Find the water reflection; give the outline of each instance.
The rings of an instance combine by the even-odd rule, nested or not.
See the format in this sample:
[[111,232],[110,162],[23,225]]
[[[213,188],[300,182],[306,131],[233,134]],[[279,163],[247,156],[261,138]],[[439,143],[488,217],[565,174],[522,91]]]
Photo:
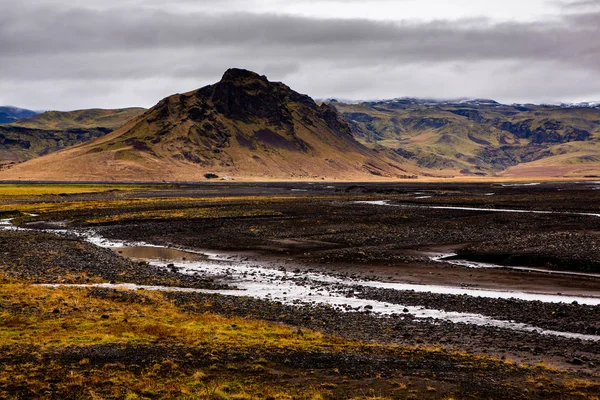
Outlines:
[[207,260],[208,257],[202,254],[197,254],[185,251],[170,248],[151,246],[135,246],[129,247],[112,248],[115,252],[122,256],[138,260],[149,260],[172,261],[200,261]]

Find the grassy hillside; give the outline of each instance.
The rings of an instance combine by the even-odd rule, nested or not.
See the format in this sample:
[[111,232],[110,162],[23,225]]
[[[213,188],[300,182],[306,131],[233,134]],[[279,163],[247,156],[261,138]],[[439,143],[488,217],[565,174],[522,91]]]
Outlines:
[[25,128],[7,125],[9,126],[0,126],[0,158],[3,164],[17,163],[48,154],[61,149],[96,138],[103,136],[112,131],[107,128],[99,128],[85,129],[79,128],[60,130],[48,130]]
[[61,130],[77,128],[95,128],[99,127],[108,128],[112,130],[118,128],[131,119],[143,113],[146,110],[142,108],[127,108],[123,109],[105,110],[107,109],[95,109],[79,110],[66,112],[54,111],[49,111],[29,118],[17,120],[11,125],[25,128],[49,130]]
[[[417,165],[423,172],[482,176],[500,174],[509,167],[512,175],[522,175],[526,169],[531,173],[553,176],[594,174],[600,171],[600,158],[598,151],[600,140],[600,109],[579,107],[503,105],[495,102],[427,103],[409,99],[402,100],[356,104],[333,103],[348,122],[358,140],[371,147],[383,146]],[[524,168],[531,164],[544,166],[545,171]]]
[[68,112],[51,111],[28,118],[19,120],[11,124],[0,125],[0,165],[8,166],[41,156],[84,142],[104,136],[145,110],[137,108],[130,109],[106,110],[84,110]]
[[[489,100],[447,102],[407,99],[349,104],[334,102],[318,105],[309,97],[295,92],[283,84],[270,82],[264,77],[244,70],[229,70],[219,83],[192,92],[170,96],[146,112],[138,108],[114,110],[83,110],[68,112],[48,112],[7,125],[0,126],[0,158],[8,171],[2,174],[4,179],[103,180],[177,181],[204,180],[207,176],[251,180],[392,180],[418,176],[427,179],[458,177],[463,179],[491,177],[512,179],[600,177],[600,107],[524,105],[505,105]],[[77,147],[14,169],[15,164],[88,141],[89,145]]]

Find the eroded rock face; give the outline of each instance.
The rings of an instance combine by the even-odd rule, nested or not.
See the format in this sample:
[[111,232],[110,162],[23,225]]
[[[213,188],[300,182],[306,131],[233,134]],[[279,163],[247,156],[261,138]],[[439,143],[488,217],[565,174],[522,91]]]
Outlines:
[[365,113],[359,112],[346,112],[345,114],[344,112],[344,117],[348,120],[365,123],[370,123],[377,119],[375,117]]
[[326,122],[328,127],[332,128],[331,129],[346,135],[352,137],[351,129],[347,123],[341,119],[336,109],[330,105],[323,103],[320,108],[320,115]]
[[291,112],[286,105],[292,100],[290,94],[291,90],[284,85],[270,83],[266,77],[246,70],[230,69],[224,75],[221,81],[214,86],[210,99],[214,107],[215,111],[228,118],[249,122],[255,120],[265,120],[268,124],[289,128],[293,127],[293,121]]
[[551,120],[547,120],[536,126],[536,120],[530,119],[516,123],[506,122],[501,123],[498,127],[513,134],[518,138],[525,139],[532,139],[532,142],[537,144],[546,143],[563,143],[573,141],[581,141],[589,139],[591,135],[589,131],[570,126],[561,121]]
[[[522,164],[566,154],[567,157],[553,159],[550,164],[568,169],[570,165],[596,163],[596,157],[581,157],[575,153],[582,149],[588,149],[591,153],[596,145],[596,138],[600,131],[600,110],[596,107],[582,107],[535,105],[508,105],[486,100],[458,101],[446,101],[407,99],[354,103],[335,102],[335,106],[351,127],[353,135],[361,142],[386,147],[404,159],[426,169],[454,169],[465,175],[475,170],[489,175]],[[566,142],[589,142],[569,148],[557,146]]]
[[33,129],[9,125],[0,126],[0,150],[5,150],[4,159],[14,158],[20,161],[44,155],[60,149],[103,136],[111,132],[111,129],[105,128],[74,129],[56,130],[49,130]]
[[450,111],[454,114],[468,118],[468,119],[478,123],[482,123],[486,121],[485,120],[479,112],[475,110],[463,109],[459,109]]

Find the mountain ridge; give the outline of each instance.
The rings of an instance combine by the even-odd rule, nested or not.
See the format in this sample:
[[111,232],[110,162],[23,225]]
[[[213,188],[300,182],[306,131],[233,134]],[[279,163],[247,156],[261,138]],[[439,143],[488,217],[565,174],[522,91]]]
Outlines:
[[240,179],[361,179],[372,177],[399,178],[412,172],[404,170],[400,156],[396,161],[355,141],[348,124],[340,118],[334,108],[326,104],[317,105],[309,96],[295,92],[283,83],[270,81],[264,76],[243,69],[228,69],[218,83],[192,91],[166,97],[153,107],[115,131],[101,138],[14,167],[2,174],[3,179],[23,178],[59,180],[63,178],[78,180],[203,180],[205,175],[230,176]]
[[18,120],[23,118],[32,117],[38,114],[39,112],[12,106],[0,106],[0,124],[5,124],[12,123]]
[[336,98],[331,98],[317,99],[316,101],[322,103],[338,103],[348,105],[373,104],[400,103],[409,103],[415,105],[484,105],[511,106],[550,107],[573,108],[600,108],[600,101],[567,102],[541,103],[536,103],[528,102],[522,103],[518,102],[508,103],[504,103],[493,99],[465,97],[459,98],[452,98],[448,99],[442,98],[414,97],[407,96],[405,97],[398,97],[386,99],[355,100]]
[[[502,104],[492,99],[464,99],[446,100],[407,98],[347,104],[334,99],[318,103],[308,96],[294,91],[281,82],[270,82],[267,77],[247,70],[233,68],[226,71],[219,82],[195,90],[166,97],[149,110],[137,109],[107,110],[93,109],[62,113],[49,112],[16,122],[11,129],[38,128],[89,129],[99,121],[114,124],[97,133],[95,140],[80,144],[82,137],[76,137],[64,145],[76,145],[57,154],[10,167],[0,179],[99,180],[142,180],[195,181],[217,176],[246,180],[395,180],[419,176],[427,178],[475,177],[500,178],[548,177],[552,178],[600,176],[600,108],[593,102],[566,105]],[[0,138],[0,150],[8,142],[17,147],[21,143]]]
[[0,124],[0,167],[6,167],[41,156],[106,135],[133,117],[139,114],[143,109],[132,108],[133,109],[101,110],[97,109],[66,112],[53,111],[41,113],[34,116],[18,120],[10,124]]
[[146,111],[146,109],[138,107],[127,107],[129,108],[109,109],[96,108],[67,111],[48,111],[15,121],[10,125],[26,128],[49,130],[54,129],[97,128],[101,127],[113,130],[120,127],[127,121],[137,116]]
[[373,147],[385,147],[417,165],[422,171],[450,176],[516,176],[580,177],[600,174],[600,108],[579,106],[575,107],[540,105],[506,105],[491,101],[452,103],[443,102],[439,103],[416,102],[410,98],[380,102],[368,102],[356,104],[332,103],[349,123],[356,138],[364,144]]

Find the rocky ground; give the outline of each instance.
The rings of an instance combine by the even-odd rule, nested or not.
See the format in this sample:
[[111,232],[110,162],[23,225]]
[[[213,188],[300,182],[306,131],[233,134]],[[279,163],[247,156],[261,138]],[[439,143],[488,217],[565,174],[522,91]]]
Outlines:
[[[430,206],[443,206],[497,208],[575,213],[600,213],[595,185],[553,184],[523,187],[507,187],[488,184],[440,187],[430,185],[389,187],[383,186],[342,186],[332,189],[304,185],[305,189],[246,187],[242,192],[263,196],[294,196],[301,200],[269,202],[267,198],[259,206],[248,202],[218,203],[233,208],[250,206],[274,212],[280,215],[250,218],[204,220],[200,231],[196,220],[142,221],[123,220],[118,226],[108,227],[102,234],[117,238],[134,238],[155,243],[175,243],[186,247],[228,250],[247,250],[286,255],[315,264],[340,262],[354,264],[385,265],[414,260],[407,251],[433,249],[443,246],[457,250],[469,258],[492,259],[500,263],[585,271],[600,271],[600,234],[598,217],[566,214],[548,214],[469,212],[461,210],[431,209]],[[353,203],[362,200],[388,200],[399,208]],[[210,194],[214,196],[237,194],[224,188]],[[204,192],[191,190],[183,195],[197,195]]]
[[[510,255],[532,267],[594,272],[600,256],[596,243],[600,218],[560,214],[496,213],[425,208],[431,205],[600,213],[594,185],[554,184],[508,187],[493,185],[284,185],[220,185],[53,197],[44,199],[43,208],[38,197],[2,201],[2,213],[24,227],[48,228],[47,221],[63,221],[73,229],[97,228],[105,237],[200,250],[210,250],[297,271],[325,271],[334,275],[401,282],[463,285],[490,288],[515,288],[550,293],[600,295],[600,279],[502,270],[467,269],[430,261],[428,252],[458,251],[472,258],[487,257],[502,261],[500,255]],[[600,362],[600,342],[587,341],[434,320],[418,320],[407,314],[381,319],[368,311],[344,313],[325,306],[291,306],[271,301],[204,294],[168,293],[165,298],[188,315],[214,314],[229,318],[257,319],[292,326],[299,332],[309,330],[365,343],[445,349],[435,356],[409,358],[378,353],[284,352],[268,349],[260,354],[270,365],[260,379],[280,383],[282,375],[297,383],[314,385],[331,384],[327,395],[335,397],[363,397],[352,382],[380,390],[372,395],[415,398],[565,398],[566,381],[586,380],[585,388],[569,392],[568,398],[593,398]],[[124,282],[151,285],[216,288],[221,284],[128,260],[75,238],[30,231],[1,231],[0,236],[0,263],[3,282],[54,283]],[[449,311],[476,313],[553,330],[600,335],[600,307],[577,304],[556,304],[510,299],[502,300],[358,287],[358,297]],[[25,354],[38,353],[42,365],[56,361],[70,368],[84,358],[95,366],[117,359],[141,371],[167,359],[188,368],[214,365],[213,376],[227,374],[227,366],[250,363],[254,355],[162,344],[160,340],[149,346],[110,344],[49,350],[8,345],[0,364],[18,369],[31,362]],[[91,289],[91,297],[135,305],[137,297],[105,289]],[[458,351],[466,354],[493,357],[487,368],[466,359],[458,361],[448,355]],[[542,362],[541,370],[506,367],[500,359],[535,365]],[[402,208],[354,203],[358,201],[386,199]],[[418,393],[396,390],[412,382]],[[205,361],[209,353],[224,362]],[[65,380],[62,368],[53,379]],[[93,207],[77,207],[90,202],[99,202]],[[10,393],[25,389],[17,384]],[[80,372],[91,367],[80,365],[76,369]],[[191,363],[187,354],[197,355]],[[551,374],[540,380],[531,378]]]
[[409,306],[420,306],[432,309],[439,309],[452,312],[474,313],[493,317],[500,320],[520,322],[541,328],[551,330],[596,335],[600,334],[600,306],[579,305],[576,301],[570,304],[564,303],[546,303],[539,301],[530,301],[515,299],[499,299],[481,298],[462,295],[451,295],[382,289],[360,287],[359,292],[353,292],[357,297],[382,301]]
[[[241,353],[215,351],[209,347],[191,347],[155,344],[148,345],[98,345],[86,347],[76,347],[44,352],[36,348],[24,348],[22,353],[0,355],[0,364],[8,364],[21,373],[23,364],[35,362],[35,367],[29,370],[29,376],[37,378],[42,370],[47,372],[43,378],[48,382],[46,391],[42,391],[44,398],[72,399],[89,397],[85,384],[71,385],[66,390],[58,383],[76,379],[98,379],[126,369],[141,378],[166,380],[198,375],[198,370],[210,371],[189,386],[187,397],[173,391],[139,390],[142,398],[176,397],[205,399],[220,398],[285,398],[268,389],[269,385],[283,391],[301,393],[310,387],[318,398],[332,399],[349,398],[438,399],[443,398],[478,399],[561,399],[561,373],[549,373],[542,367],[522,369],[506,363],[481,360],[474,363],[468,361],[468,357],[448,357],[435,352],[415,351],[415,356],[407,357],[393,351],[380,354],[358,354],[321,351],[288,351],[265,349],[248,349]],[[36,397],[40,392],[17,381],[4,386],[4,393],[20,393],[20,398]],[[268,387],[255,396],[246,394],[257,381]],[[590,389],[572,392],[575,398],[593,398]],[[519,381],[524,374],[531,374],[525,389]],[[97,392],[107,395],[109,383],[98,387]],[[130,386],[128,391],[124,388],[123,393],[130,397],[134,388]],[[28,356],[26,352],[36,352],[36,356]],[[577,387],[576,380],[566,382]],[[296,394],[295,398],[312,398]],[[485,372],[481,372],[481,364],[485,365]]]
[[30,231],[0,231],[0,270],[4,279],[33,283],[68,284],[86,284],[104,282],[134,283],[141,285],[173,286],[214,289],[225,287],[209,280],[194,276],[178,274],[167,269],[153,267],[144,262],[136,262],[120,257],[110,250],[101,248],[78,239],[59,236],[55,234]]
[[432,346],[454,350],[460,350],[482,355],[486,354],[505,359],[505,358],[534,365],[545,362],[563,368],[593,373],[598,371],[599,363],[600,343],[567,339],[530,333],[516,332],[510,330],[453,323],[432,319],[426,320],[416,319],[409,314],[385,318],[377,317],[368,312],[343,313],[326,306],[308,306],[304,307],[288,306],[278,303],[246,298],[176,293],[168,296],[187,309],[196,312],[214,312],[228,316],[259,317],[266,320],[275,321],[316,330],[339,336],[366,341],[402,344]]

